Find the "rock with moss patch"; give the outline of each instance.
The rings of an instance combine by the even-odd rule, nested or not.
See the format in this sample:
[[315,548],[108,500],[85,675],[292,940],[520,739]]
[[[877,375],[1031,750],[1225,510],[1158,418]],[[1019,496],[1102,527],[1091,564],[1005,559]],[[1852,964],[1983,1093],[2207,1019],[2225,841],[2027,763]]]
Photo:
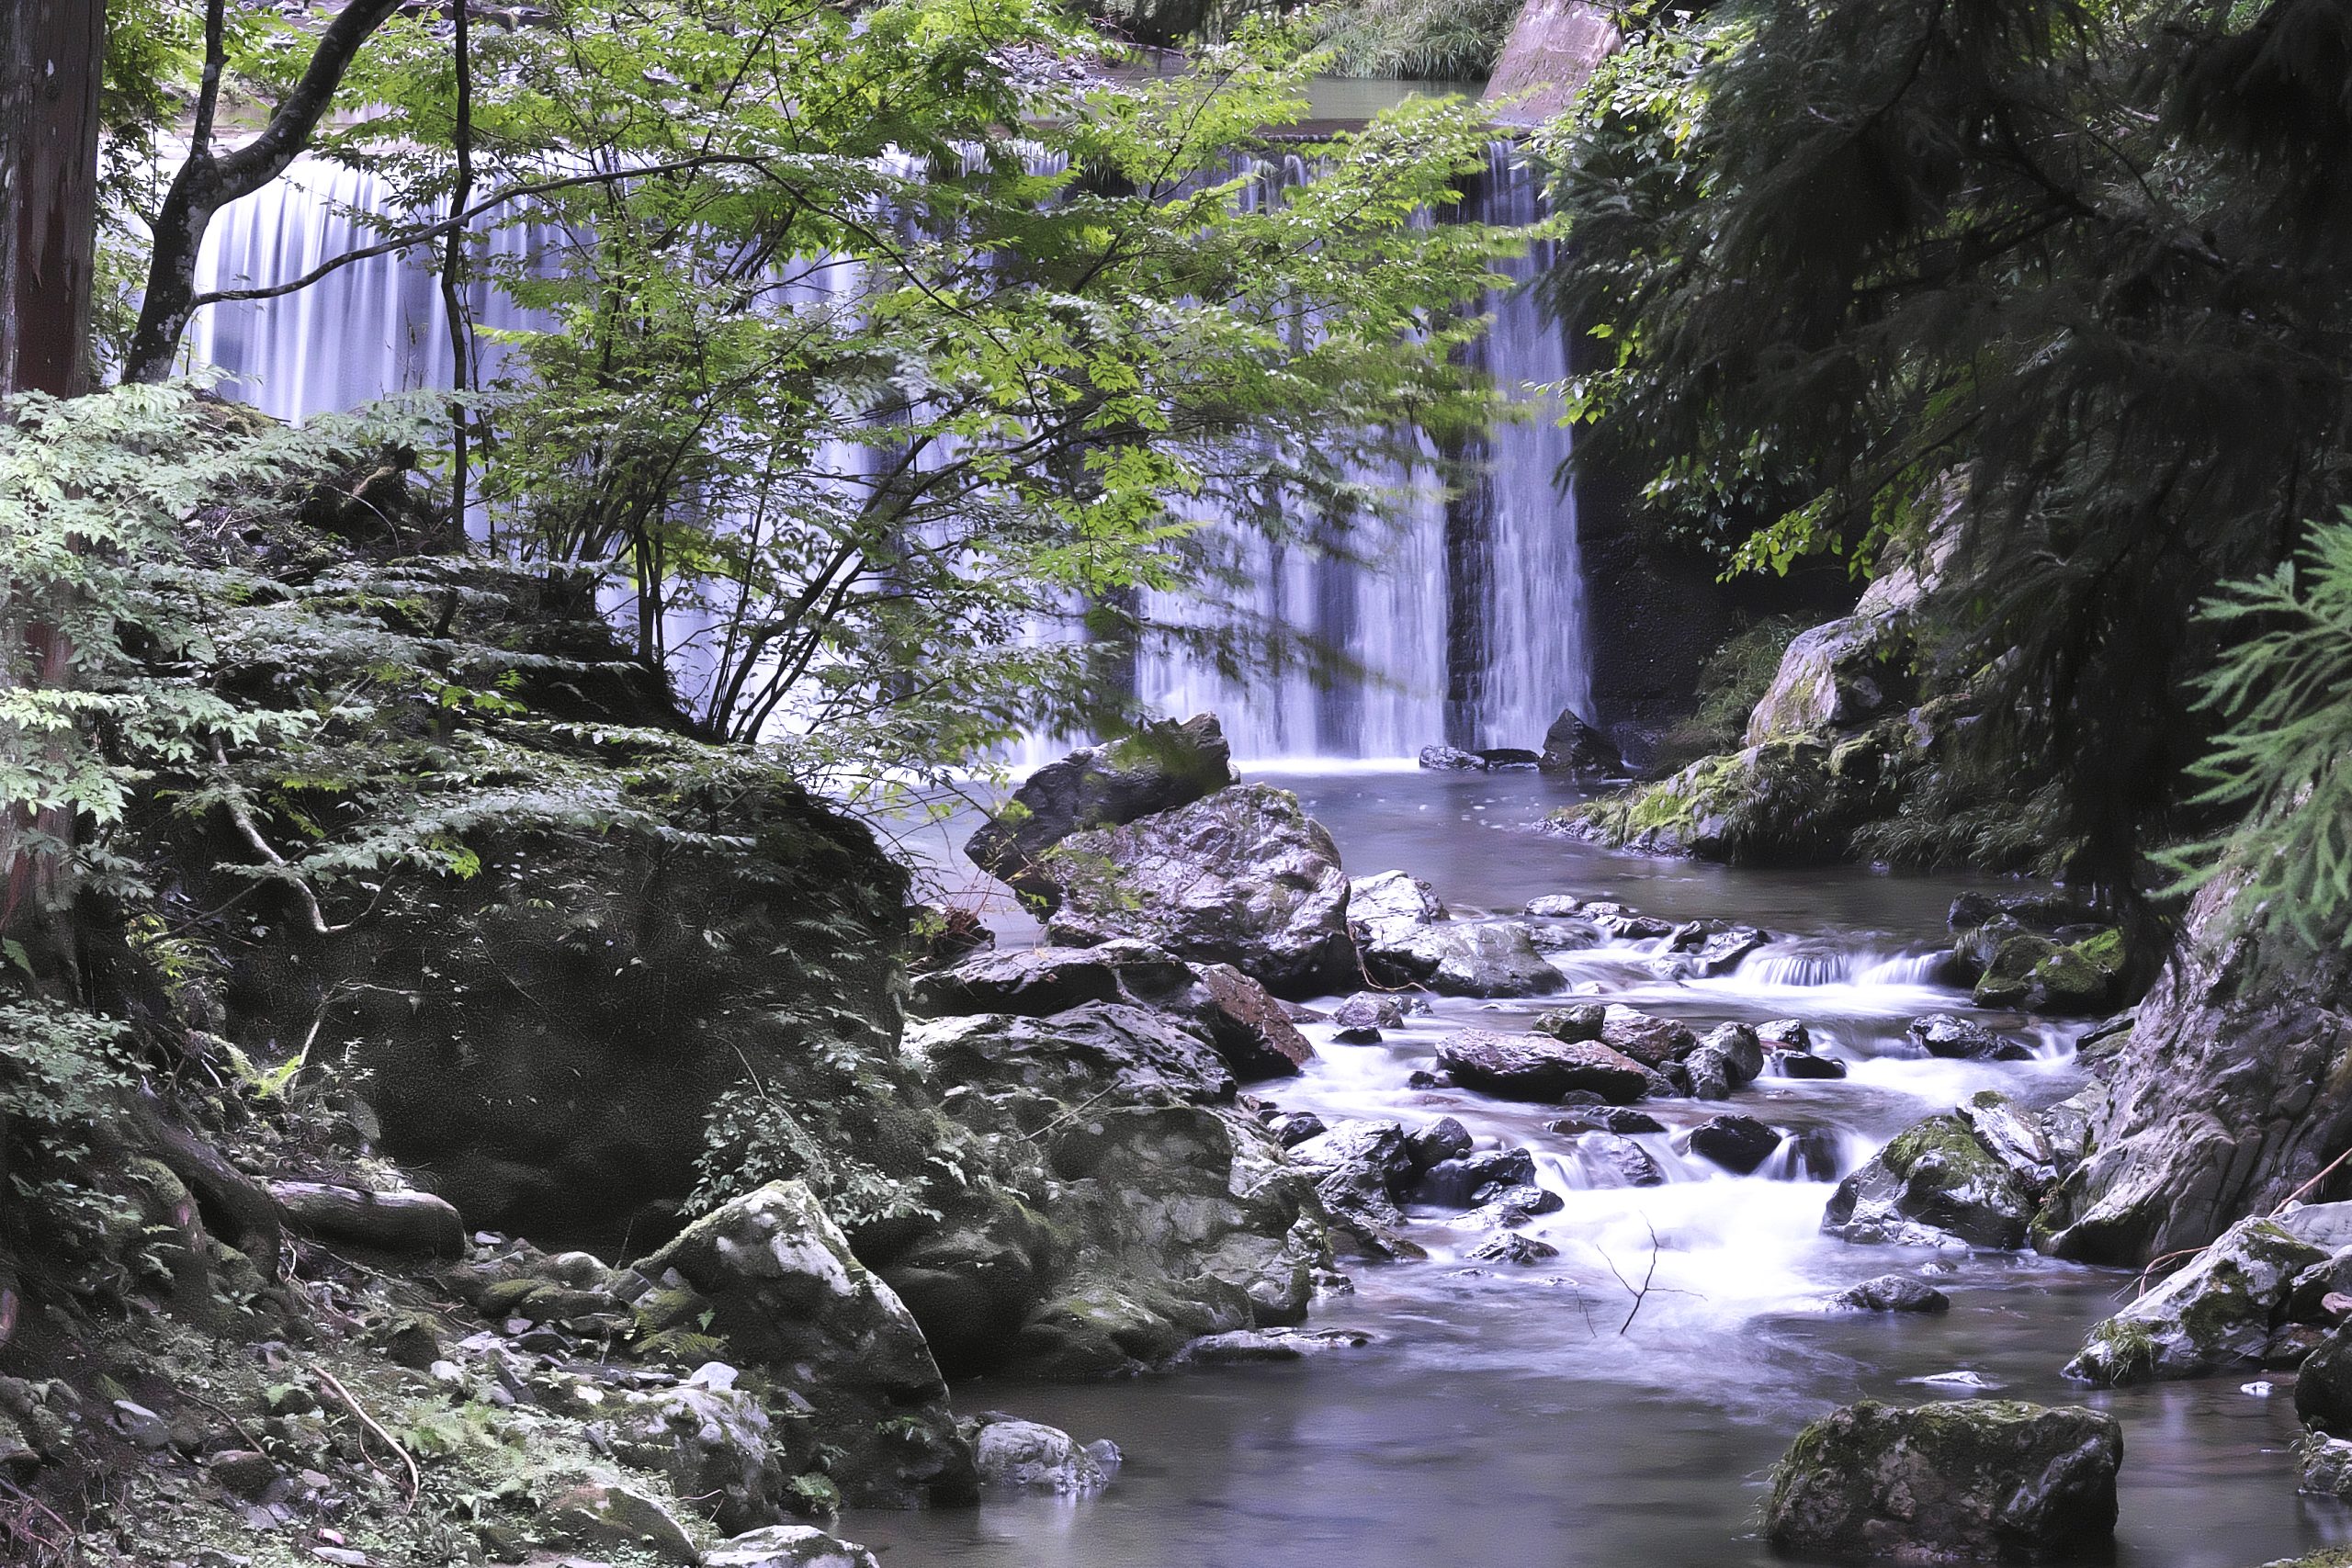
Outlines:
[[1348,931],[1348,884],[1329,832],[1303,812],[1295,795],[1262,784],[1242,784],[1129,824],[1073,834],[1044,857],[1063,899],[1047,932],[1056,942],[1087,947],[1117,937],[1136,937],[1195,964],[1228,964],[1283,996],[1312,995],[1352,978],[1355,964]]
[[995,1490],[1082,1495],[1101,1491],[1109,1482],[1119,1459],[1118,1448],[1105,1440],[1082,1446],[1068,1433],[1052,1427],[991,1413],[978,1418],[975,1448],[983,1484]]
[[721,1206],[637,1267],[651,1279],[672,1269],[712,1303],[709,1332],[725,1341],[736,1360],[763,1366],[780,1385],[810,1405],[808,1432],[837,1456],[830,1468],[845,1496],[854,1503],[890,1506],[968,1499],[976,1484],[971,1457],[948,1412],[944,1382],[917,1323],[893,1291],[863,1265],[808,1188],[797,1181],[775,1181]]
[[701,1374],[684,1383],[624,1394],[610,1424],[614,1455],[629,1465],[664,1474],[678,1495],[691,1500],[731,1535],[786,1517],[788,1474],[814,1461],[813,1447],[800,1452],[797,1438],[775,1430],[760,1401],[725,1379]]
[[1958,1244],[2007,1250],[2023,1246],[2034,1205],[2032,1194],[2009,1167],[1984,1147],[1961,1118],[1948,1114],[1928,1118],[1899,1134],[1840,1184],[1825,1211],[1823,1231],[1851,1242],[1939,1246]]
[[2293,1451],[2298,1470],[2298,1492],[2304,1494],[2352,1501],[2352,1441],[2321,1432],[2308,1432],[2296,1442]]
[[1462,1085],[1498,1097],[1550,1103],[1579,1089],[1596,1094],[1611,1103],[1626,1104],[1644,1096],[1651,1079],[1643,1064],[1597,1041],[1562,1041],[1543,1034],[1506,1035],[1485,1030],[1464,1030],[1441,1043],[1437,1061]]
[[1453,921],[1429,884],[1398,870],[1353,880],[1349,890],[1350,926],[1366,971],[1380,985],[1421,987],[1443,995],[1498,997],[1544,995],[1565,988],[1565,976],[1542,957],[1526,927],[1512,921]]
[[2116,1482],[2122,1456],[2121,1430],[2112,1416],[2079,1407],[2044,1407],[2016,1402],[1983,1400],[1933,1404],[1905,1409],[1870,1401],[1841,1408],[1804,1429],[1776,1469],[1766,1507],[1767,1534],[1776,1549],[1814,1557],[1919,1562],[1997,1561],[2097,1554],[2111,1539],[2118,1514]]
[[2286,1312],[2296,1275],[2329,1255],[2270,1219],[2256,1218],[2240,1222],[2172,1275],[2093,1329],[2083,1348],[2065,1367],[2066,1376],[2102,1385],[2199,1376],[2233,1365],[2256,1363]]
[[591,1550],[626,1549],[642,1552],[664,1562],[702,1563],[704,1556],[687,1530],[663,1505],[650,1495],[613,1480],[593,1478],[549,1497],[539,1510],[538,1529],[550,1544]]

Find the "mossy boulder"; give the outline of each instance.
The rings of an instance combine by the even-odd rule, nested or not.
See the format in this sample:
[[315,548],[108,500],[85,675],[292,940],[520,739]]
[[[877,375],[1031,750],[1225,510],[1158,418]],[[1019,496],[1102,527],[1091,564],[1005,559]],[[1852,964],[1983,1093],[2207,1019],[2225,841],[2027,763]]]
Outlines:
[[2110,1540],[2118,1514],[2116,1482],[2122,1456],[2121,1429],[2111,1416],[2087,1409],[1985,1400],[1934,1404],[1905,1409],[1868,1401],[1838,1410],[1803,1430],[1775,1471],[1766,1508],[1767,1534],[1775,1548],[1810,1557],[1928,1562],[2028,1560],[2096,1553]]
[[2296,1276],[2330,1255],[2274,1220],[2255,1217],[2235,1224],[2179,1270],[2093,1329],[2083,1348],[2064,1368],[2067,1376],[2103,1385],[2198,1376],[2236,1364],[2256,1362],[2285,1315]]
[[2034,1207],[2033,1193],[2016,1170],[1981,1142],[1967,1122],[1953,1113],[1929,1117],[1900,1134],[1839,1185],[1825,1211],[1823,1231],[1852,1242],[1921,1245],[1962,1245],[2011,1250],[2024,1245]]
[[1913,741],[1906,728],[1895,722],[1866,735],[1830,741],[1812,737],[1781,737],[1699,761],[1664,781],[1566,809],[1548,819],[1549,828],[1608,845],[1740,864],[1791,865],[1830,863],[1848,857],[1852,831],[1886,809],[1911,760]]

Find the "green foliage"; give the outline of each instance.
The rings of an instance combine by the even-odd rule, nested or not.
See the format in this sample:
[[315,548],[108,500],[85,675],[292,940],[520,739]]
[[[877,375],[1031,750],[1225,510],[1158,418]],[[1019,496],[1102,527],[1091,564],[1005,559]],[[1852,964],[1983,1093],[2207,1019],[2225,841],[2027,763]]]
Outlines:
[[[1175,74],[1124,80],[1035,68],[1038,59],[1090,54],[1101,42],[1036,0],[901,0],[849,13],[784,0],[673,1],[627,11],[567,0],[544,25],[478,39],[477,155],[485,188],[537,193],[498,208],[484,225],[530,224],[545,244],[531,268],[484,262],[497,287],[559,324],[503,337],[509,377],[486,398],[481,488],[499,550],[522,567],[589,571],[650,660],[667,668],[707,734],[787,746],[799,771],[849,786],[981,758],[1032,727],[1106,728],[1133,704],[1120,673],[1147,642],[1207,641],[1237,660],[1306,656],[1260,627],[1203,626],[1150,604],[1218,592],[1247,569],[1229,520],[1302,548],[1375,554],[1398,495],[1371,492],[1354,477],[1412,422],[1443,431],[1486,417],[1491,393],[1452,353],[1476,326],[1462,316],[1514,237],[1419,217],[1485,164],[1487,130],[1468,105],[1418,101],[1325,149],[1311,184],[1275,189],[1245,147],[1301,117],[1309,57],[1286,35],[1252,25]],[[388,110],[334,133],[329,154],[384,170],[413,205],[445,195],[451,182],[448,50],[423,17],[391,26],[363,59],[351,92]]]
[[2179,874],[2173,890],[2187,893],[2219,877],[2230,885],[2236,921],[2309,952],[2352,945],[2352,510],[2343,520],[2312,529],[2301,560],[2282,564],[2268,575],[2227,585],[2200,607],[2207,621],[2243,632],[2198,683],[2200,704],[2227,723],[2190,772],[2202,787],[2195,801],[2227,813],[2232,828],[2159,857]]
[[1520,0],[1340,0],[1315,12],[1312,24],[1319,42],[1330,51],[1333,71],[1346,76],[1477,80],[1490,72],[1521,8]]
[[2190,675],[2233,626],[2191,617],[2215,580],[2267,571],[2291,550],[2302,519],[2352,498],[2352,196],[2339,177],[2352,121],[2337,66],[2348,48],[2343,9],[2327,0],[2224,7],[2181,0],[2106,7],[2014,0],[1955,8],[1932,0],[1829,0],[1804,6],[1744,4],[1635,19],[1636,41],[1547,137],[1575,262],[1558,279],[1566,305],[1616,350],[1571,399],[1603,432],[1583,450],[1645,465],[1661,510],[1744,567],[1775,568],[1816,552],[1869,564],[1888,540],[1919,541],[1955,492],[1957,537],[1932,609],[1949,626],[1954,665],[1988,671],[1982,742],[2061,779],[2066,822],[2093,883],[2120,887],[2177,808],[2195,732],[2178,720]]
[[1658,761],[1663,768],[1675,769],[1702,756],[1734,750],[1742,744],[1750,715],[1770,688],[1787,646],[1804,627],[1794,616],[1769,615],[1743,626],[1724,639],[1702,662],[1696,689],[1697,707],[1660,739]]

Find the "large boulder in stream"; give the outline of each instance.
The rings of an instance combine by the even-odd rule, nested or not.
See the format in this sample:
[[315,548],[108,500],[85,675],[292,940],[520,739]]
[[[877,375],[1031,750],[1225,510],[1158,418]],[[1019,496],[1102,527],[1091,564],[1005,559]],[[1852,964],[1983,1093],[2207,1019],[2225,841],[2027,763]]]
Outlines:
[[2000,1250],[2023,1247],[2036,1196],[2025,1179],[1979,1140],[1968,1122],[1954,1114],[1930,1117],[1902,1133],[1841,1182],[1826,1206],[1822,1229],[1830,1235],[1859,1243],[1939,1246],[1958,1244]]
[[1348,884],[1329,832],[1304,813],[1295,795],[1261,784],[1241,784],[1126,825],[1072,834],[1042,859],[1060,890],[1061,905],[1046,929],[1051,942],[1088,947],[1119,937],[1135,937],[1194,964],[1227,964],[1281,995],[1300,996],[1337,987],[1355,974],[1348,928]]
[[2131,1034],[2108,1062],[2106,1089],[2087,1129],[2090,1156],[2058,1186],[2034,1224],[2037,1247],[2059,1258],[2136,1266],[2161,1255],[2203,1247],[2240,1217],[2270,1212],[2311,1183],[2352,1140],[2352,950],[2286,956],[2263,952],[2257,935],[2228,924],[2225,886],[2217,883],[2198,895],[2173,960],[2140,1005]]
[[1108,745],[1080,750],[1035,772],[970,839],[965,851],[973,863],[1015,889],[1031,906],[1049,914],[1062,898],[1059,880],[1042,862],[1046,852],[1076,832],[1129,823],[1197,800],[1234,782],[1227,744],[1216,716],[1204,714],[1183,723],[1155,723]]
[[1350,886],[1349,914],[1351,931],[1365,971],[1380,985],[1421,987],[1444,995],[1488,997],[1544,996],[1565,988],[1566,978],[1534,945],[1527,927],[1516,921],[1453,921],[1429,885],[1399,870],[1354,880]]
[[846,1499],[857,1504],[893,1506],[968,1500],[978,1487],[972,1452],[947,1409],[945,1384],[917,1322],[889,1286],[865,1268],[807,1187],[797,1181],[776,1181],[719,1206],[635,1267],[653,1280],[672,1269],[709,1304],[708,1332],[725,1341],[732,1356],[761,1369],[809,1409],[809,1436],[838,1453],[832,1468]]
[[1329,1241],[1313,1173],[1286,1159],[1279,1134],[1236,1104],[1233,1075],[1204,1029],[1174,1013],[1114,1003],[1094,1003],[1043,1019],[988,1014],[925,1022],[908,1031],[908,1050],[943,1088],[944,1109],[990,1145],[1023,1150],[1039,1164],[1035,1183],[1049,1200],[1049,1253],[1025,1276],[1010,1258],[1006,1302],[1019,1306],[999,1334],[1001,1365],[1036,1375],[1076,1378],[1125,1374],[1160,1365],[1199,1336],[1297,1323],[1304,1316],[1317,1277],[1332,1267]]
[[1563,1041],[1539,1034],[1509,1035],[1477,1029],[1464,1031],[1441,1043],[1437,1061],[1464,1087],[1506,1099],[1552,1103],[1575,1091],[1588,1091],[1612,1104],[1629,1104],[1647,1091],[1652,1077],[1641,1063],[1598,1041]]
[[2111,1540],[2118,1515],[2116,1482],[2122,1456],[2121,1431],[2113,1416],[2080,1407],[2047,1407],[2009,1401],[1969,1400],[1898,1408],[1870,1400],[1841,1408],[1804,1428],[1774,1471],[1766,1510],[1767,1535],[1776,1549],[1811,1558],[1893,1560],[1904,1562],[2007,1561],[2098,1555]]
[[2299,1315],[2314,1324],[2331,1321],[2323,1305],[2324,1291],[2298,1292],[2298,1281],[2332,1263],[2335,1247],[2352,1240],[2352,1204],[2334,1204],[2240,1221],[2179,1269],[2092,1329],[2083,1348],[2065,1367],[2067,1376],[2103,1385],[2194,1377],[2235,1366],[2264,1364],[2285,1326]]

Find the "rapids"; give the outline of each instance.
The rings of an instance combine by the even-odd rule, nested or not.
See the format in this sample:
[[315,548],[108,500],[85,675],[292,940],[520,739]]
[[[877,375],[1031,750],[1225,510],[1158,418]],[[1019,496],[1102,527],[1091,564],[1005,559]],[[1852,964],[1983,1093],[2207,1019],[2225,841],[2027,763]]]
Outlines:
[[[1309,1024],[1320,1057],[1301,1078],[1257,1086],[1283,1109],[1423,1122],[1453,1115],[1487,1145],[1526,1145],[1565,1206],[1527,1227],[1560,1255],[1529,1268],[1462,1262],[1476,1237],[1442,1210],[1411,1211],[1430,1261],[1351,1267],[1355,1292],[1319,1301],[1309,1326],[1363,1328],[1374,1343],[1283,1364],[1200,1370],[1122,1384],[1075,1388],[982,1380],[956,1390],[960,1410],[1001,1409],[1119,1442],[1128,1459],[1111,1489],[1091,1500],[992,1500],[975,1512],[852,1515],[840,1528],[902,1568],[1421,1568],[1496,1563],[1523,1568],[1695,1568],[1773,1562],[1758,1520],[1770,1468],[1805,1420],[1858,1397],[1913,1402],[1979,1393],[2109,1408],[2126,1428],[2118,1562],[2134,1568],[2239,1568],[2352,1537],[2346,1510],[2294,1495],[2291,1400],[2242,1392],[2249,1376],[2099,1393],[2064,1382],[2056,1369],[2129,1285],[2129,1276],[2033,1257],[1849,1246],[1816,1231],[1832,1182],[1807,1179],[1791,1140],[1755,1177],[1736,1178],[1674,1152],[1670,1134],[1640,1137],[1668,1179],[1647,1190],[1609,1185],[1544,1124],[1556,1111],[1407,1084],[1446,1031],[1472,1021],[1511,1028],[1545,1004],[1444,1000],[1378,1045],[1346,1045]],[[1754,874],[1611,853],[1527,827],[1573,792],[1536,774],[1442,774],[1359,767],[1339,773],[1245,773],[1295,788],[1338,841],[1351,874],[1401,867],[1430,879],[1456,913],[1507,912],[1545,892],[1619,899],[1648,914],[1744,919],[1775,934],[1734,974],[1704,981],[1659,979],[1641,942],[1555,955],[1573,991],[1701,1023],[1800,1017],[1851,1076],[1835,1081],[1758,1080],[1724,1105],[1644,1101],[1670,1128],[1735,1110],[1812,1140],[1842,1174],[1902,1127],[1988,1085],[2036,1104],[2065,1096],[2078,1081],[2070,1027],[1985,1015],[2039,1047],[2035,1060],[2003,1065],[1914,1058],[1901,1041],[1905,1021],[1926,1010],[1966,1010],[1966,996],[1928,977],[1948,900],[1968,882],[1838,869]],[[1946,1317],[1825,1312],[1823,1298],[1862,1278],[1925,1266],[1954,1304]]]

